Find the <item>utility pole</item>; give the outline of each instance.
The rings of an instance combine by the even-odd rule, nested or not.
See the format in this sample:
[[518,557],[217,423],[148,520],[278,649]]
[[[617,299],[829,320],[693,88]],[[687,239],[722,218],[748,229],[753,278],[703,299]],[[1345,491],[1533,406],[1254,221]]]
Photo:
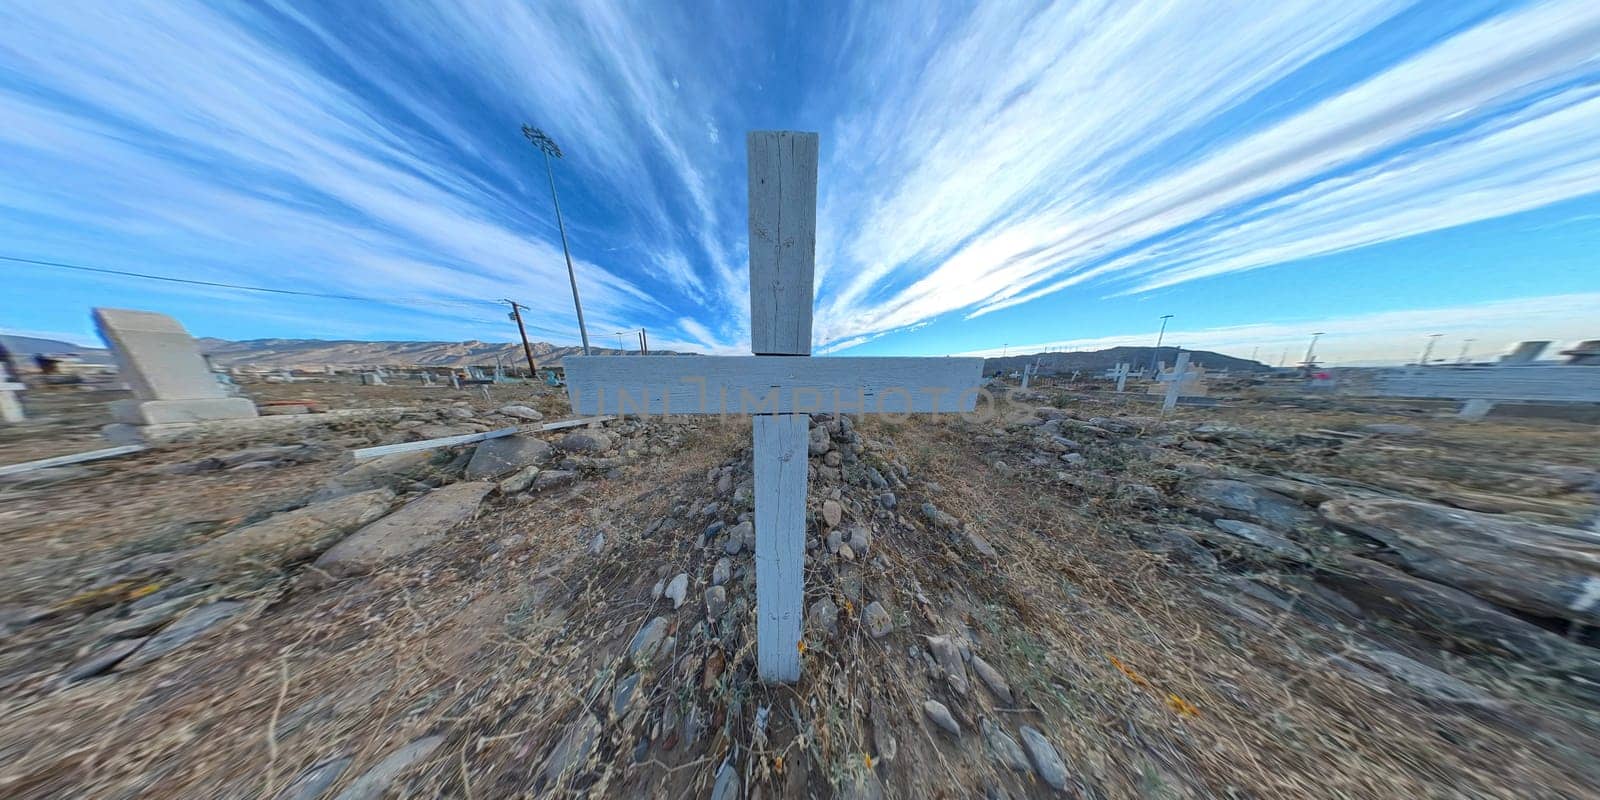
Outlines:
[[1151,364],[1152,376],[1156,373],[1159,355],[1159,351],[1164,335],[1165,328],[1168,320],[1175,315],[1170,314],[1160,316],[1161,324],[1155,348],[1152,354]]
[[544,154],[548,179],[570,281],[584,356],[590,354],[590,348],[579,297],[573,265],[571,259],[550,162],[550,157],[563,158],[563,154],[557,143],[541,130],[524,124],[521,131],[529,141]]
[[511,307],[510,317],[516,322],[519,332],[523,348],[530,372],[530,379],[537,379],[537,368],[526,333],[520,310],[527,307],[506,298],[503,302],[507,302]]
[[1471,344],[1476,340],[1472,338],[1468,338],[1463,341],[1462,348],[1457,360],[1457,364],[1468,364],[1468,354]]
[[1444,334],[1438,333],[1428,335],[1428,340],[1422,353],[1419,359],[1419,365],[1424,367],[1428,365],[1429,359],[1436,342]]
[[641,355],[648,355],[648,343],[646,329],[640,327],[639,332],[641,351]]

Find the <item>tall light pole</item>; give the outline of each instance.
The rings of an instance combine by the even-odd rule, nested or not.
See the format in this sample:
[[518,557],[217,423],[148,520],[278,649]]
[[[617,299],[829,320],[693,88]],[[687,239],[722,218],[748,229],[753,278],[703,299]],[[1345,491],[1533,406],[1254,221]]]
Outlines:
[[582,345],[583,353],[589,355],[590,349],[572,262],[565,232],[550,161],[551,156],[563,159],[563,154],[557,143],[541,130],[523,124],[522,133],[530,142],[544,154],[548,178],[570,281]]
[[1161,346],[1167,321],[1175,315],[1168,314],[1160,317],[1161,323],[1154,351],[1152,355],[1151,364],[1152,374],[1156,372],[1159,353],[1159,349]]
[[1472,338],[1468,338],[1463,341],[1462,348],[1457,360],[1457,364],[1464,364],[1468,363],[1468,354],[1471,344],[1476,340]]
[[1326,332],[1314,332],[1311,336],[1311,338],[1305,358],[1306,370],[1311,369],[1314,364],[1314,347],[1319,337]]
[[1419,359],[1419,366],[1427,366],[1433,349],[1437,340],[1444,335],[1440,333],[1429,334],[1428,340],[1422,353]]

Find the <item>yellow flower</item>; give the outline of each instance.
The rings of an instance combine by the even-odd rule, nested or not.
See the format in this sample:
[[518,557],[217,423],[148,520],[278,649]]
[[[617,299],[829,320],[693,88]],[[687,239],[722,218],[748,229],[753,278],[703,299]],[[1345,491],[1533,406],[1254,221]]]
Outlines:
[[780,774],[783,772],[784,764],[784,758],[781,756],[776,756],[774,762],[774,768],[776,772]]
[[869,753],[863,753],[866,768],[870,770],[874,767],[875,761]]
[[797,650],[799,654],[803,655],[807,649],[805,641],[802,639],[797,642]]

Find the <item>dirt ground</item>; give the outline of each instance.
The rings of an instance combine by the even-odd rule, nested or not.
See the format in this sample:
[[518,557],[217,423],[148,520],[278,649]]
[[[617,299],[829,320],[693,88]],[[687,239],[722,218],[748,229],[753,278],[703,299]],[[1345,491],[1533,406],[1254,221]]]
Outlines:
[[[544,387],[453,390],[312,383],[247,385],[256,402],[307,398],[329,408],[405,406],[413,411],[250,437],[169,445],[0,488],[0,623],[0,795],[11,797],[634,797],[1567,798],[1600,796],[1600,662],[1590,628],[1520,613],[1513,622],[1560,654],[1560,664],[1473,643],[1335,592],[1341,558],[1368,555],[1375,545],[1318,521],[1288,535],[1307,556],[1288,560],[1198,544],[1151,544],[1160,530],[1211,528],[1192,493],[1197,470],[1242,470],[1292,483],[1425,500],[1581,533],[1595,516],[1594,496],[1544,477],[1600,468],[1600,428],[1568,421],[1494,418],[1479,423],[1353,401],[1294,403],[1277,387],[1237,387],[1215,408],[1181,408],[1164,421],[1147,404],[1049,382],[1002,403],[993,417],[817,421],[827,453],[813,452],[801,682],[769,686],[755,678],[754,560],[730,533],[749,510],[749,422],[686,418],[607,423],[612,449],[544,465],[561,482],[492,492],[440,541],[361,575],[329,578],[299,561],[224,579],[196,579],[181,567],[196,546],[306,504],[316,490],[351,468],[348,449],[405,440],[420,425],[504,426],[493,410],[517,402],[562,419],[565,399]],[[0,438],[0,464],[90,449],[111,393],[61,389],[30,401],[41,421]],[[133,628],[157,605],[201,606],[237,602],[236,613],[139,667],[74,671],[146,630]],[[1040,421],[1059,412],[1065,452],[1041,451]],[[1369,656],[1398,652],[1429,670],[1377,670]],[[460,470],[472,445],[436,454],[436,473]],[[682,572],[689,582],[681,608],[656,588]],[[250,448],[278,448],[272,458],[212,469]],[[1421,427],[1422,435],[1361,434],[1373,423]],[[859,554],[828,541],[859,529],[870,541]],[[659,618],[667,640],[629,655]],[[954,736],[935,722],[931,700],[960,727]],[[398,488],[402,500],[429,492],[415,483]],[[1065,777],[1052,786],[1052,751]]]

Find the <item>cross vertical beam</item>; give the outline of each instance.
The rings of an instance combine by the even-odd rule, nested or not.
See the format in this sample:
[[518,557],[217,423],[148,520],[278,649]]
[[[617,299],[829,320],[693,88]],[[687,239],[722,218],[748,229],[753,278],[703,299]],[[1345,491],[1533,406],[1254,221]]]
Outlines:
[[[752,352],[757,355],[807,356],[811,350],[818,142],[817,133],[756,130],[747,135],[751,320]],[[753,416],[758,636],[758,675],[763,681],[793,683],[800,677],[799,646],[804,600],[804,551],[809,419],[807,414],[771,414]]]
[[1176,407],[1181,391],[1181,387],[1189,368],[1189,352],[1180,352],[1177,357],[1175,364],[1170,374],[1170,379],[1162,407],[1162,413],[1170,412]]

